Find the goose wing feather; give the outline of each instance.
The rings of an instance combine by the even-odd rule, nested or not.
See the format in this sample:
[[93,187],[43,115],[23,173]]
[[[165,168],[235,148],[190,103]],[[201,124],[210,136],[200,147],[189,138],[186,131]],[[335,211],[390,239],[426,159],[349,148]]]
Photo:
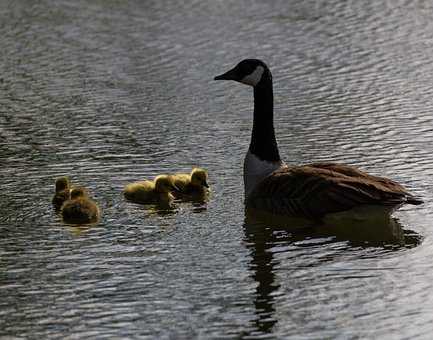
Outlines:
[[370,175],[350,166],[331,163],[315,163],[310,165],[286,167],[277,170],[260,182],[248,198],[247,206],[268,211],[272,213],[313,218],[320,218],[327,214],[347,210],[362,205],[379,205],[392,207],[405,203],[417,204],[417,200],[406,191],[404,187],[389,179]]

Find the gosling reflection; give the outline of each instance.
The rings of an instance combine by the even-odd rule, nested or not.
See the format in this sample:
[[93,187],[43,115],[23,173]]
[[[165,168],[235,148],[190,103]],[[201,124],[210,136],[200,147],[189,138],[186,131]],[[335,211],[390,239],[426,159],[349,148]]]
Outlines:
[[174,215],[177,213],[178,213],[179,209],[175,208],[174,206],[170,208],[161,208],[160,206],[156,205],[147,205],[146,207],[145,216],[160,216],[162,217]]
[[92,223],[94,224],[90,224],[72,225],[73,224],[67,225],[68,232],[69,231],[73,236],[77,237],[81,236],[89,232],[97,223]]
[[345,241],[351,246],[367,248],[372,247],[382,247],[393,250],[397,250],[403,247],[410,248],[418,246],[422,240],[422,236],[415,232],[404,228],[398,220],[392,217],[377,220],[375,224],[368,224],[354,221],[349,225],[347,221],[343,223],[318,223],[314,224],[310,221],[303,221],[298,219],[282,220],[259,215],[246,212],[244,225],[245,239],[248,247],[251,251],[251,260],[250,265],[251,275],[257,283],[256,293],[254,302],[256,317],[254,321],[254,333],[267,334],[271,333],[274,326],[278,321],[274,316],[275,312],[274,299],[280,286],[276,281],[274,267],[277,264],[273,257],[272,248],[283,243],[289,244],[311,238],[325,239],[324,245],[329,243]]

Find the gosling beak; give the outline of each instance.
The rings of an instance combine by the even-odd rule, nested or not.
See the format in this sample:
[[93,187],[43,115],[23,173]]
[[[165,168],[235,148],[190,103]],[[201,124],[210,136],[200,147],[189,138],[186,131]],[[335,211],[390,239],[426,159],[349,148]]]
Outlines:
[[236,80],[238,79],[236,69],[234,68],[225,73],[214,77],[214,80]]
[[206,180],[205,182],[204,180],[203,185],[207,188],[209,188],[209,185]]

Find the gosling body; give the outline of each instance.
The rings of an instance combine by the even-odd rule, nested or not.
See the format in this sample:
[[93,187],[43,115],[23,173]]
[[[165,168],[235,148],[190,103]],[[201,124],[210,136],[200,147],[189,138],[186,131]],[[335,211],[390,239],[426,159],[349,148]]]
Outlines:
[[100,211],[98,205],[89,197],[86,189],[81,187],[76,187],[78,188],[73,188],[70,195],[70,199],[63,204],[61,210],[62,217],[64,222],[74,224],[84,224],[93,223],[97,222],[100,216]]
[[201,201],[206,199],[209,193],[208,175],[206,170],[201,168],[193,168],[191,173],[179,173],[172,175],[173,180],[175,185],[177,189],[172,192],[175,198],[186,200],[199,200]]
[[134,203],[147,204],[155,204],[163,208],[172,208],[174,197],[170,192],[176,190],[174,183],[170,175],[159,175],[152,181],[148,180],[131,183],[126,185],[124,189],[124,195],[126,199]]

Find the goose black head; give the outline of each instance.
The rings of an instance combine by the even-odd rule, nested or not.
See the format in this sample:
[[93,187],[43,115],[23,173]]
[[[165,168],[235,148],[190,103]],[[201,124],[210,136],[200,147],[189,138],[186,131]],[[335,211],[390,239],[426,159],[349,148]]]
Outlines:
[[214,80],[233,80],[244,84],[249,85],[254,87],[259,84],[262,79],[266,78],[271,79],[271,74],[266,64],[262,61],[258,59],[244,59],[232,69],[223,74],[215,77]]

